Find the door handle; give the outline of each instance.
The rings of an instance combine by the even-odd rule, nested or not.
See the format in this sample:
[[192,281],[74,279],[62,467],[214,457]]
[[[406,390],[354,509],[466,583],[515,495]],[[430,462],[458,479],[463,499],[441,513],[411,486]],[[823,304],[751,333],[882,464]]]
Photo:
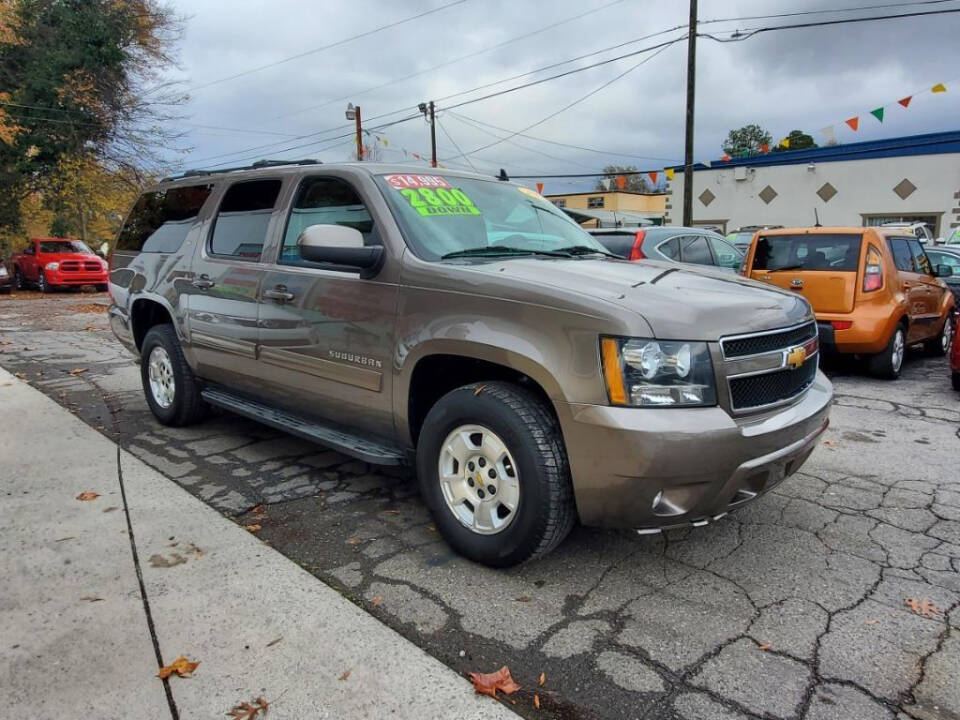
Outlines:
[[196,288],[205,290],[210,288],[216,285],[214,281],[210,280],[209,275],[205,274],[201,274],[198,279],[194,280],[191,284]]
[[286,285],[278,285],[274,290],[267,290],[262,293],[263,298],[267,299],[271,299],[281,303],[293,300],[296,296],[292,293],[287,291]]

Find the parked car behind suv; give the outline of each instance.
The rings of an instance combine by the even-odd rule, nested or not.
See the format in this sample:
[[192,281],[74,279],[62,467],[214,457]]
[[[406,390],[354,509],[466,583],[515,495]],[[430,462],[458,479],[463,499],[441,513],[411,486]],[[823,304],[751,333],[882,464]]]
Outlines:
[[22,252],[12,254],[11,261],[13,268],[14,283],[18,289],[25,289],[30,283],[42,292],[47,292],[56,287],[94,285],[101,291],[107,290],[108,274],[108,265],[80,240],[61,238],[33,238]]
[[814,227],[762,231],[754,238],[746,263],[748,276],[780,286],[806,298],[813,305],[819,328],[821,346],[832,351],[865,355],[871,372],[892,380],[900,375],[906,345],[923,343],[929,352],[943,355],[949,346],[953,325],[947,321],[954,306],[954,297],[940,278],[952,274],[948,266],[933,266],[915,235],[904,235],[896,228]]
[[422,496],[447,542],[470,559],[497,566],[511,565],[547,552],[564,538],[575,522],[649,530],[705,524],[755,499],[802,466],[826,426],[833,389],[818,369],[816,324],[805,299],[769,286],[663,262],[631,263],[617,258],[550,203],[527,188],[471,174],[359,163],[339,165],[295,164],[216,174],[197,173],[157,185],[141,195],[120,233],[112,256],[110,321],[118,338],[140,357],[146,401],[161,424],[182,425],[200,420],[208,403],[378,464],[415,464]]
[[6,264],[2,255],[0,255],[0,294],[9,294],[11,291],[12,280],[7,268]]
[[945,246],[926,247],[925,251],[933,269],[943,265],[950,267],[951,274],[944,277],[944,281],[953,294],[955,301],[954,312],[960,305],[960,246]]
[[742,263],[743,254],[716,232],[699,228],[666,226],[660,227],[602,229],[588,229],[589,233],[602,243],[605,248],[619,257],[631,260],[651,259],[714,266],[736,272]]

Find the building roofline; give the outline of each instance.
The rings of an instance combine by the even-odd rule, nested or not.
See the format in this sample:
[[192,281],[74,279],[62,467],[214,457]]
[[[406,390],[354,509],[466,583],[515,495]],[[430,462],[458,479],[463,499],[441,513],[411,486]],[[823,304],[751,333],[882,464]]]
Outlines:
[[666,192],[642,192],[623,190],[596,190],[594,191],[563,193],[555,193],[544,195],[545,198],[560,197],[565,197],[583,195],[597,196],[611,194],[620,194],[644,196],[659,196],[666,195]]

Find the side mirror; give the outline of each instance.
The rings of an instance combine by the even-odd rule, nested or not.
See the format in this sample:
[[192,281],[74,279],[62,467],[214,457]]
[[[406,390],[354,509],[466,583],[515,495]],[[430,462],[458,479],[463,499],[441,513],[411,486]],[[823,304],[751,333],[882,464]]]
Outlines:
[[938,264],[935,268],[934,276],[941,278],[953,277],[953,270],[951,266],[944,264]]
[[313,262],[344,266],[368,272],[376,269],[381,263],[383,256],[383,246],[365,246],[363,235],[356,229],[339,225],[318,224],[309,226],[302,231],[298,238],[297,243],[300,254],[303,259]]

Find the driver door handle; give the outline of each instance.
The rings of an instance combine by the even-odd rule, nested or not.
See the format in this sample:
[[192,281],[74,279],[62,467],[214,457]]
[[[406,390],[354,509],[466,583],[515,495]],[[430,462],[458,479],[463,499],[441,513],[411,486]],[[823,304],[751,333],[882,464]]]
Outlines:
[[215,285],[214,281],[210,280],[209,275],[205,274],[201,274],[198,279],[194,280],[191,284],[196,288],[205,290],[211,288]]
[[294,294],[288,291],[285,285],[278,285],[272,290],[267,290],[262,293],[263,298],[277,301],[281,303],[291,301],[295,298]]

